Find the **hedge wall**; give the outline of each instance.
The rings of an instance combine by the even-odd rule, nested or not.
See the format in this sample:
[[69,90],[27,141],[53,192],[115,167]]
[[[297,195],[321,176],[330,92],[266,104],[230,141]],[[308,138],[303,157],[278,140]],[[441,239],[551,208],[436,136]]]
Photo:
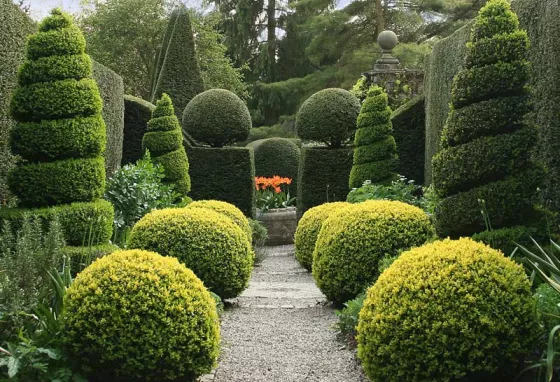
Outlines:
[[421,185],[424,183],[424,167],[425,145],[425,96],[421,95],[409,101],[394,112],[392,116],[393,134],[396,142],[399,159],[397,167],[397,173],[403,175],[410,180],[414,180],[416,184]]
[[191,190],[190,195],[193,200],[220,200],[233,204],[243,211],[246,216],[255,217],[255,171],[253,150],[246,148],[231,147],[223,148],[211,148],[195,147],[185,144],[190,164]]
[[123,151],[121,165],[132,164],[143,157],[142,140],[144,134],[147,130],[147,122],[151,119],[151,114],[155,107],[153,104],[140,98],[128,95],[124,95],[124,101],[125,109],[124,120]]
[[427,58],[424,89],[425,99],[425,138],[424,183],[428,185],[432,182],[432,172],[431,165],[432,157],[439,151],[441,134],[448,116],[453,80],[463,64],[464,57],[467,51],[466,46],[472,26],[471,22],[447,38],[435,44],[432,54]]
[[348,181],[353,162],[353,148],[329,149],[322,147],[304,147],[301,151],[298,185],[297,200],[298,215],[302,215],[311,208],[327,202],[341,201],[345,201],[349,190]]
[[25,45],[27,36],[36,30],[36,25],[21,9],[10,0],[0,0],[0,112],[0,201],[7,199],[10,195],[6,182],[6,178],[9,171],[13,166],[13,158],[8,144],[9,132],[13,126],[13,122],[9,115],[9,106],[12,92],[17,84],[17,74],[19,65],[22,63],[25,55]]
[[102,116],[105,122],[107,133],[107,145],[105,153],[105,164],[107,176],[111,175],[115,171],[120,167],[122,156],[124,121],[124,87],[123,80],[120,76],[110,69],[94,61],[93,62],[93,77],[97,82],[103,102]]

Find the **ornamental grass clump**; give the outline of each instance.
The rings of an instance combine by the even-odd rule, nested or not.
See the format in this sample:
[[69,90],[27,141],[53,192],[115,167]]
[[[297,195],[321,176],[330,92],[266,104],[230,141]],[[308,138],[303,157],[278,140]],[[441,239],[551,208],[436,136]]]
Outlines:
[[199,376],[209,372],[215,364],[219,350],[219,321],[215,300],[194,273],[172,257],[164,257],[152,252],[137,250],[116,252],[98,260],[79,274],[66,293],[63,334],[65,346],[72,359],[81,367],[88,377],[101,381],[196,381]]
[[512,380],[520,359],[527,353],[538,336],[535,303],[532,297],[531,286],[523,268],[496,250],[467,238],[457,240],[447,239],[405,252],[384,272],[369,290],[359,317],[358,332],[358,355],[369,378],[375,382],[396,382],[507,381]]
[[385,257],[397,255],[400,251],[423,244],[435,234],[428,217],[421,209],[398,201],[386,201],[376,200],[347,206],[331,214],[324,222],[319,233],[314,249],[312,272],[317,285],[330,301],[340,304],[352,299],[363,292],[377,280],[379,262]]

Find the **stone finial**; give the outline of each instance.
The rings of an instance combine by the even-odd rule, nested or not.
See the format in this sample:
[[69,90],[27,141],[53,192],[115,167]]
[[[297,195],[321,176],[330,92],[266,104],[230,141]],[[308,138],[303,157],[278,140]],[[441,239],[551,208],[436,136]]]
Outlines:
[[378,37],[377,41],[382,50],[382,57],[375,63],[379,64],[392,65],[397,65],[400,63],[398,59],[392,56],[392,50],[397,46],[398,42],[398,38],[396,34],[392,31],[387,30],[380,33]]

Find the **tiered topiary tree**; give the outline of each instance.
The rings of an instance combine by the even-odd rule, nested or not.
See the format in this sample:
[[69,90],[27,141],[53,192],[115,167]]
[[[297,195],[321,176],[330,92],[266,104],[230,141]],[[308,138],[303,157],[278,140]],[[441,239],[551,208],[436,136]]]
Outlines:
[[375,183],[388,183],[397,177],[395,171],[397,164],[396,144],[394,138],[391,134],[392,130],[391,115],[392,111],[388,105],[388,96],[381,87],[373,86],[368,92],[357,120],[357,130],[355,136],[353,166],[350,174],[349,183],[351,189],[361,187],[364,181],[369,180]]
[[179,122],[174,113],[174,108],[170,97],[164,93],[160,100],[158,100],[155,108],[152,113],[152,118],[148,123],[148,129],[144,136],[142,144],[144,150],[149,150],[152,158],[154,162],[162,165],[165,170],[165,175],[164,182],[173,184],[176,192],[186,196],[190,189],[189,165],[186,152],[183,146],[183,137]]
[[[526,115],[531,109],[527,84],[529,78],[530,64],[527,59],[529,44],[526,32],[519,30],[519,21],[506,0],[491,0],[480,12],[474,25],[463,69],[454,80],[451,109],[442,138],[442,150],[433,158],[433,181],[438,194],[443,198],[436,210],[437,231],[440,235],[456,237],[473,234],[485,230],[485,224],[480,212],[483,200],[492,226],[496,229],[528,223],[536,215],[533,206],[533,200],[543,174],[540,168],[531,159],[531,152],[537,139],[536,128],[526,121]],[[503,232],[496,230],[495,234],[503,236]]]
[[[184,109],[190,101],[198,94],[204,91],[204,85],[196,53],[190,16],[186,7],[182,6],[178,11],[174,24],[174,28],[167,47],[162,47],[162,54],[165,48],[165,56],[159,72],[157,81],[152,98],[152,104],[161,97],[163,93],[167,93],[173,100],[175,107],[177,117],[180,118]],[[170,21],[173,22],[173,16]]]
[[[10,174],[8,181],[12,192],[19,198],[22,209],[3,211],[3,218],[20,219],[25,208],[34,208],[33,212],[48,221],[54,212],[59,215],[68,243],[80,245],[91,232],[95,242],[102,242],[111,238],[113,210],[109,203],[98,199],[103,195],[105,184],[105,170],[103,154],[106,144],[105,125],[101,115],[102,103],[97,84],[92,78],[92,61],[85,53],[85,40],[80,30],[74,25],[70,16],[56,9],[40,24],[38,32],[30,36],[27,45],[27,59],[21,67],[19,73],[19,87],[14,93],[11,103],[11,114],[17,123],[11,133],[11,150],[23,159]],[[56,208],[37,209],[56,205]]]

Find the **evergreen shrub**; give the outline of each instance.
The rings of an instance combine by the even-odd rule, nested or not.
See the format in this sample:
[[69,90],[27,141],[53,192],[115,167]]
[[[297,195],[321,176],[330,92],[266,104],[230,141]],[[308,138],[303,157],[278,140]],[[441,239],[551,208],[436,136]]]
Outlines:
[[294,194],[297,189],[297,181],[300,156],[300,149],[292,140],[284,138],[269,138],[252,142],[247,147],[253,148],[255,161],[255,175],[258,177],[272,177],[277,175],[283,177],[287,177],[292,179],[291,194]]
[[144,154],[142,146],[142,139],[147,130],[147,124],[150,119],[155,106],[149,102],[133,96],[125,95],[124,100],[125,107],[124,122],[123,153],[121,165],[133,164],[142,158]]
[[249,242],[252,242],[252,230],[248,218],[244,215],[242,211],[230,203],[225,202],[216,200],[199,200],[193,202],[189,204],[187,208],[206,208],[222,214],[230,218],[236,225],[240,227],[247,236]]

